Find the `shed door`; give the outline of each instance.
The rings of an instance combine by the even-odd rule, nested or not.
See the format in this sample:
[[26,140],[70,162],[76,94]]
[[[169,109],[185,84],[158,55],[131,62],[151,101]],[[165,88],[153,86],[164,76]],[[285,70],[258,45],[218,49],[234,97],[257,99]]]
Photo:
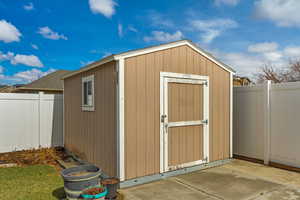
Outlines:
[[162,90],[161,97],[163,110],[161,108],[161,130],[163,137],[163,162],[162,171],[164,172],[177,169],[201,164],[208,161],[208,102],[209,98],[208,85],[208,78],[201,76],[178,74],[171,73],[168,75],[162,72]]

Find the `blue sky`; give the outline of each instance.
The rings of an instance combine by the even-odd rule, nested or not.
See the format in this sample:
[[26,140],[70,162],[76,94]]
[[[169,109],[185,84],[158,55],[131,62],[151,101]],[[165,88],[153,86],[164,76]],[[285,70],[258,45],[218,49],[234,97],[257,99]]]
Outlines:
[[0,84],[12,84],[29,82],[57,69],[75,70],[93,61],[98,60],[107,55],[124,51],[172,41],[185,38],[191,40],[237,70],[239,75],[246,75],[251,77],[263,64],[271,64],[278,68],[286,66],[289,61],[300,57],[300,41],[299,37],[300,19],[300,0],[189,0],[181,1],[173,0],[169,1],[155,0],[148,1],[94,0],[48,0],[0,0]]

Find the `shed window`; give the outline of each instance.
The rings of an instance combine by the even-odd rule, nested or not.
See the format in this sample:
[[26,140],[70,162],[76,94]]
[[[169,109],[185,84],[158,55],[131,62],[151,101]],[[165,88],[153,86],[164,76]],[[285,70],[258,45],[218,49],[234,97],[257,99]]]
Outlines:
[[87,111],[94,111],[94,75],[90,75],[92,76],[83,77],[82,80],[82,110]]

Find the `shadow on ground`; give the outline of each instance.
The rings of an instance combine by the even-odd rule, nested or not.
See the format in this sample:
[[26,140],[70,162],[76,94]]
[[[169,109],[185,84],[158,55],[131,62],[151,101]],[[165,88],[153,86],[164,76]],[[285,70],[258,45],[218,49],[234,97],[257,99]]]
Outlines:
[[65,192],[63,187],[61,187],[56,189],[52,192],[52,195],[59,200],[67,198],[66,197]]

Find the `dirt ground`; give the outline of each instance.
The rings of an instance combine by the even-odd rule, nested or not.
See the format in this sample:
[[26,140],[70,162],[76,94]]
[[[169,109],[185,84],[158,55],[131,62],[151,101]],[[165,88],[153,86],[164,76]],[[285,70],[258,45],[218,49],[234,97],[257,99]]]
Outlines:
[[233,161],[222,166],[198,171],[191,173],[173,177],[147,184],[120,190],[123,199],[137,200],[148,199],[183,200],[187,199],[192,200],[200,199],[209,200],[300,200],[300,173],[293,172],[239,160],[233,160]]
[[14,151],[16,152],[2,153],[0,155],[0,167],[2,163],[3,164],[15,164],[18,166],[41,165],[49,165],[53,166],[58,169],[61,169],[59,164],[58,164],[57,160],[65,160],[67,157],[66,153],[65,153],[63,148],[44,148],[42,149],[32,150]]

